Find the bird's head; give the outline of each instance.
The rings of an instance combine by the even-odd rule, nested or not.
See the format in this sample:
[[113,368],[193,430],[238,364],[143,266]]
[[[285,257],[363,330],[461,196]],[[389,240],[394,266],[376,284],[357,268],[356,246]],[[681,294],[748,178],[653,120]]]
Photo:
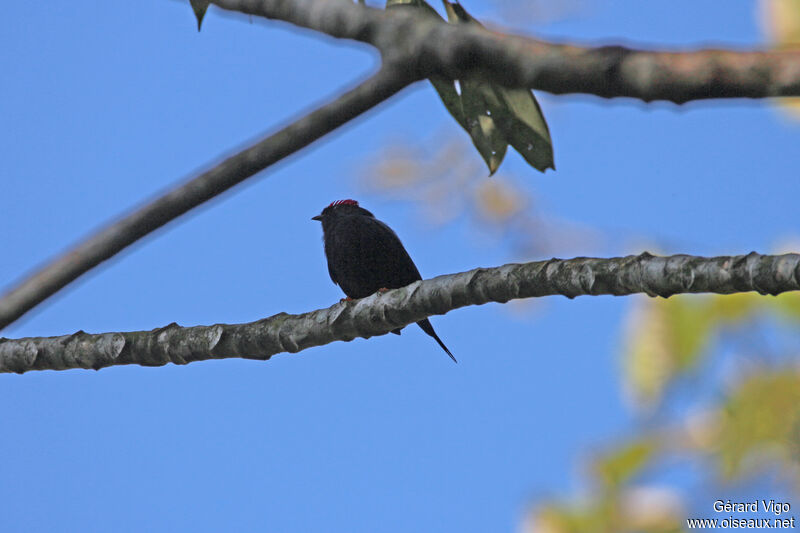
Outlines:
[[316,220],[322,222],[329,221],[339,217],[346,216],[358,215],[374,217],[372,213],[365,209],[359,206],[357,201],[350,199],[343,200],[337,200],[328,205],[319,215],[312,217],[312,220]]

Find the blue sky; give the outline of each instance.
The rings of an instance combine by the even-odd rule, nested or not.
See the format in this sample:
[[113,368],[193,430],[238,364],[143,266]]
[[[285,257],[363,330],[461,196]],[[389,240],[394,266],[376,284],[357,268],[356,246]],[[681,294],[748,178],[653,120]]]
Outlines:
[[[2,531],[409,531],[515,530],[531,501],[569,494],[580,485],[580,459],[598,445],[631,430],[635,421],[621,398],[618,370],[620,323],[630,299],[600,298],[548,298],[530,314],[518,315],[499,305],[466,308],[431,320],[460,363],[456,366],[420,331],[325,346],[263,362],[228,360],[158,368],[124,367],[0,376],[0,498]],[[0,22],[3,80],[0,86],[0,170],[6,190],[0,197],[0,287],[5,287],[88,232],[323,101],[373,69],[378,57],[367,47],[325,38],[278,23],[252,22],[211,9],[198,35],[188,2],[136,2],[9,3]],[[334,199],[355,197],[398,232],[425,277],[510,261],[509,249],[477,241],[465,220],[431,232],[413,206],[386,196],[362,195],[354,177],[367,159],[396,138],[432,139],[432,131],[462,136],[428,86],[420,83],[337,133],[140,242],[2,332],[7,337],[150,329],[174,322],[187,325],[251,321],[280,312],[302,312],[331,305],[342,295],[327,276],[319,225],[309,219]],[[544,213],[592,228],[605,237],[586,254],[618,255],[648,248],[666,253],[728,254],[768,251],[798,233],[796,155],[800,129],[764,102],[697,103],[685,106],[541,95],[552,134],[558,172],[539,175],[510,152],[503,167],[539,199]],[[551,39],[660,46],[757,45],[763,43],[752,2],[643,1],[589,2],[569,18],[517,28]],[[500,21],[494,4],[465,4],[479,19]]]

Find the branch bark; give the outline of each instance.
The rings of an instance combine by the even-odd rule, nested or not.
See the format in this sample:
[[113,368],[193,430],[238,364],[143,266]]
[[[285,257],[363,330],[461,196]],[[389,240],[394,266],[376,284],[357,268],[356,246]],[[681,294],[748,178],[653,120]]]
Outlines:
[[228,158],[213,168],[175,188],[76,245],[5,293],[0,301],[0,331],[31,309],[88,271],[153,231],[308,145],[387,99],[414,81],[406,71],[388,64],[372,77],[337,98],[248,148]]
[[136,364],[147,366],[160,366],[168,363],[181,364],[208,359],[239,358],[265,360],[280,352],[294,353],[310,347],[384,334],[432,315],[445,313],[464,306],[559,294],[571,298],[581,295],[627,295],[637,293],[666,297],[683,293],[708,293],[727,294],[751,291],[772,295],[800,289],[800,254],[761,255],[754,252],[744,256],[701,257],[684,255],[658,257],[647,254],[606,259],[594,258],[557,259],[473,270],[417,282],[405,287],[354,301],[338,303],[329,308],[296,315],[283,313],[247,324],[183,327],[173,324],[150,331],[92,334],[80,331],[72,335],[16,339],[0,339],[0,372],[25,372],[31,370],[98,369],[113,365]]
[[556,94],[583,93],[606,97],[633,97],[644,101],[665,100],[680,104],[694,100],[717,98],[761,98],[800,95],[800,50],[768,51],[732,51],[711,49],[681,52],[669,52],[638,50],[619,46],[583,47],[550,43],[520,36],[503,34],[468,25],[452,25],[409,9],[385,11],[354,4],[344,0],[211,0],[214,4],[225,9],[287,22],[335,37],[365,42],[378,48],[386,57],[403,58],[418,77],[442,76],[453,79],[481,77],[504,85],[542,90]]

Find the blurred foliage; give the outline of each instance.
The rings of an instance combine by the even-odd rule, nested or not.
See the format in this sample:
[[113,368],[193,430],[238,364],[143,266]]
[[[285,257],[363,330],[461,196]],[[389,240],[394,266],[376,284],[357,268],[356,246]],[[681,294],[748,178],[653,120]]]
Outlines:
[[790,46],[800,44],[800,0],[762,0],[759,4],[762,16],[763,23],[767,32],[779,46]]
[[658,451],[658,441],[649,437],[639,439],[628,442],[595,458],[592,465],[592,472],[597,482],[607,491],[616,491],[629,482],[650,460]]
[[[765,34],[775,47],[781,49],[800,47],[800,0],[759,0],[759,12]],[[795,118],[800,118],[800,98],[784,98],[777,101],[777,105],[786,110]]]
[[624,380],[637,405],[653,405],[661,399],[666,385],[677,375],[694,367],[700,353],[708,346],[711,330],[710,326],[711,318],[707,311],[709,306],[704,303],[698,304],[695,300],[675,297],[664,301],[644,300],[638,299],[636,303],[637,309],[628,316],[626,346],[623,351],[622,368]]
[[579,501],[570,505],[547,503],[540,506],[528,516],[523,527],[523,533],[608,533],[624,531],[633,531],[645,533],[669,533],[682,531],[683,517],[686,513],[684,504],[678,492],[665,486],[643,486],[605,493],[594,499]]
[[720,473],[727,478],[733,478],[745,474],[750,474],[770,464],[779,464],[782,472],[790,475],[794,482],[800,481],[800,456],[797,451],[800,440],[800,368],[767,370],[750,375],[735,388],[723,404],[719,414],[719,434],[715,449]]
[[668,385],[678,378],[695,370],[703,359],[713,352],[710,348],[714,340],[722,334],[725,328],[743,327],[749,321],[771,314],[777,318],[796,322],[800,320],[800,293],[785,293],[775,297],[767,297],[752,293],[705,296],[686,295],[676,296],[666,300],[637,298],[634,311],[628,317],[626,345],[622,352],[622,368],[625,384],[635,404],[640,407],[651,408],[657,407],[663,399]]
[[[530,89],[509,89],[486,80],[450,80],[442,78],[431,78],[431,82],[446,108],[456,121],[470,136],[475,147],[487,165],[490,175],[494,174],[501,164],[510,145],[534,168],[542,172],[549,168],[555,169],[551,137],[540,107]],[[481,23],[471,16],[459,2],[442,1],[450,23],[484,27]],[[441,19],[440,15],[424,0],[387,0],[386,9],[414,9],[429,16]]]
[[420,207],[424,219],[437,226],[466,218],[479,238],[507,244],[514,259],[531,259],[555,254],[584,253],[598,248],[602,240],[597,231],[543,214],[537,198],[511,174],[499,174],[488,181],[479,162],[469,156],[469,147],[462,141],[443,133],[432,135],[437,139],[437,143],[396,141],[386,143],[386,148],[374,156],[359,173],[360,187],[368,192],[411,202]]
[[[690,464],[704,475],[701,483],[721,488],[764,477],[775,490],[782,486],[800,493],[800,375],[795,338],[787,344],[785,360],[777,364],[762,357],[753,365],[736,365],[733,379],[723,380],[721,395],[714,379],[726,366],[709,364],[725,340],[752,334],[753,328],[787,326],[795,335],[800,317],[800,293],[788,293],[775,297],[748,293],[727,296],[678,296],[667,299],[640,299],[630,307],[622,353],[623,383],[638,413],[652,413],[669,402],[668,390],[693,374],[702,374],[702,379],[688,390],[688,407],[672,408],[672,416],[646,417],[631,435],[590,460],[589,494],[568,502],[541,502],[531,512],[525,524],[525,532],[550,533],[597,531],[665,532],[686,530],[684,519],[691,513],[683,502],[693,500],[692,492],[685,487],[652,485],[652,480],[667,463],[672,471]],[[710,517],[709,507],[700,513]],[[756,350],[768,349],[757,343]]]

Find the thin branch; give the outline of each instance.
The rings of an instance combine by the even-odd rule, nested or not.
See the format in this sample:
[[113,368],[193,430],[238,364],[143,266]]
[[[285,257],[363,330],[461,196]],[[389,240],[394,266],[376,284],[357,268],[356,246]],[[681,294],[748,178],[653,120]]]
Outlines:
[[168,192],[81,242],[8,291],[0,300],[0,331],[31,309],[91,269],[153,231],[308,145],[387,99],[414,81],[401,69],[393,68],[389,65],[358,86],[250,147],[225,160],[215,167]]
[[354,301],[338,303],[329,308],[298,315],[280,314],[248,324],[181,327],[176,324],[150,331],[95,334],[79,333],[58,337],[25,338],[13,340],[0,338],[0,372],[25,372],[30,370],[84,368],[98,369],[112,365],[135,364],[157,367],[168,363],[181,364],[208,359],[239,358],[265,360],[280,352],[297,352],[310,347],[384,334],[435,314],[443,314],[464,306],[559,294],[571,298],[581,295],[627,295],[637,293],[666,297],[682,293],[708,293],[727,294],[751,291],[774,295],[787,291],[800,290],[800,254],[770,256],[754,253],[744,256],[727,256],[711,258],[683,255],[656,257],[649,254],[606,259],[593,258],[557,259],[473,270],[413,283],[406,287]]
[[644,51],[619,46],[583,47],[549,43],[524,37],[493,32],[473,26],[448,24],[410,9],[384,11],[355,4],[342,0],[212,0],[218,7],[287,22],[340,38],[362,41],[374,45],[387,57],[412,58],[419,77],[443,76],[453,79],[477,76],[510,86],[522,86],[558,94],[585,93],[605,97],[631,97],[646,101],[665,100],[677,103],[710,98],[758,98],[788,96],[800,96],[800,50],[740,52],[725,50],[703,50],[680,52]]

